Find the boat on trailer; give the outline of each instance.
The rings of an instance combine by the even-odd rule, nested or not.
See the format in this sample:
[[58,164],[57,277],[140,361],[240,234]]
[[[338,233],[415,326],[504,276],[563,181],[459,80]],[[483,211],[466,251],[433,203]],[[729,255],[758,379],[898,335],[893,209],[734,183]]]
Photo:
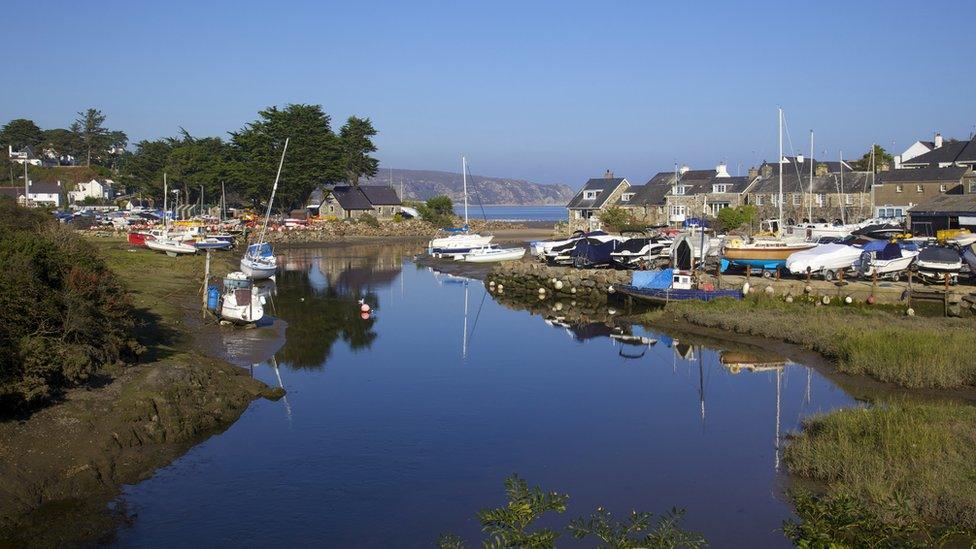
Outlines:
[[943,282],[948,278],[950,284],[957,284],[959,272],[962,268],[962,257],[956,249],[942,246],[930,246],[921,250],[917,257],[915,265],[921,278],[928,282],[936,283]]
[[854,266],[863,278],[874,277],[897,279],[903,273],[907,272],[919,254],[918,250],[912,244],[904,245],[897,242],[884,243],[877,241],[866,244],[863,249],[860,257]]

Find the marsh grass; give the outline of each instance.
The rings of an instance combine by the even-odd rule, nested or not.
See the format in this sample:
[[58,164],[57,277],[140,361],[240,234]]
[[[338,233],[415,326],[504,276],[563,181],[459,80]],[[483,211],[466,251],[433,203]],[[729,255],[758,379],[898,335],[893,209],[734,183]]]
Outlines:
[[[800,433],[790,436],[783,458],[791,473],[823,483],[827,491],[817,499],[794,494],[798,513],[808,524],[831,523],[834,534],[844,531],[835,524],[846,516],[853,523],[884,525],[888,534],[910,533],[912,538],[927,543],[950,534],[964,534],[970,538],[976,531],[976,462],[972,459],[976,444],[976,407],[951,402],[921,403],[900,400],[839,411],[806,420]],[[837,509],[855,510],[841,513]]]
[[976,324],[968,319],[924,318],[903,317],[883,308],[826,306],[818,307],[807,304],[789,304],[776,299],[761,297],[739,301],[723,300],[707,303],[678,303],[668,306],[672,313],[693,324],[751,335],[776,338],[814,350],[834,361],[839,371],[854,375],[867,375],[880,381],[894,383],[910,388],[950,389],[976,385],[976,362],[971,351],[976,347]]

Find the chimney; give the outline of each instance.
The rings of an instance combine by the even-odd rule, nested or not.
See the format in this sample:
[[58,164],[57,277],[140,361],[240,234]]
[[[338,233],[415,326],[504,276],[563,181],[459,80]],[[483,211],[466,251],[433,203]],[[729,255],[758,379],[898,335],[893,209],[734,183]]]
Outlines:
[[686,165],[682,165],[679,170],[679,174],[682,175],[683,175],[689,171],[690,171],[690,167]]
[[750,180],[754,179],[758,177],[759,173],[758,169],[755,167],[750,167],[748,171],[748,177]]
[[802,154],[798,154],[796,157],[796,162],[799,164],[803,164],[804,162],[804,155]]
[[607,179],[613,179],[614,175],[612,171],[609,169],[607,169],[604,175],[604,178]]
[[773,175],[773,165],[766,163],[764,163],[761,171],[763,176],[765,177],[769,177]]
[[942,133],[937,132],[935,135],[934,141],[934,145],[936,149],[941,148],[943,145],[943,138],[941,134]]
[[717,165],[715,169],[716,173],[715,178],[726,178],[731,177],[727,171],[727,167],[724,162]]
[[817,176],[823,176],[827,174],[828,172],[828,165],[826,164],[821,163],[816,165],[815,172]]

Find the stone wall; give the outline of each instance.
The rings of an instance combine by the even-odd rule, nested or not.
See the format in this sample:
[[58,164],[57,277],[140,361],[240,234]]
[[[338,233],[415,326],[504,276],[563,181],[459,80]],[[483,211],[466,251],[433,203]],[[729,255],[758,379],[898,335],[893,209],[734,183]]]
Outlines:
[[564,300],[572,302],[606,303],[608,298],[608,289],[614,285],[630,283],[631,272],[606,269],[577,269],[570,267],[555,267],[533,261],[503,262],[494,267],[485,280],[490,292],[499,295],[534,298],[541,300]]

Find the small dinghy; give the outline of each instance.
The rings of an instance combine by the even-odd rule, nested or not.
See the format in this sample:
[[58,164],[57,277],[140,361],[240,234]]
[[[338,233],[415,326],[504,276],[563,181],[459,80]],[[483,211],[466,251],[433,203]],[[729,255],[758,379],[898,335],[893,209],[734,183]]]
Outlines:
[[943,282],[948,275],[950,284],[955,284],[958,280],[958,275],[962,268],[962,259],[958,251],[952,248],[937,246],[930,246],[925,248],[918,254],[916,264],[919,276],[926,281],[935,283]]
[[198,249],[205,250],[228,250],[233,246],[233,242],[231,241],[220,239],[213,237],[208,237],[193,241],[190,244]]
[[489,248],[474,249],[470,253],[463,255],[463,261],[474,263],[482,263],[520,260],[524,255],[526,250],[520,247],[514,248]]
[[878,243],[870,243],[865,246],[858,261],[855,266],[861,276],[867,278],[876,275],[883,278],[897,279],[902,273],[906,272],[920,253],[913,246],[905,247],[895,242],[891,242],[878,249]]

